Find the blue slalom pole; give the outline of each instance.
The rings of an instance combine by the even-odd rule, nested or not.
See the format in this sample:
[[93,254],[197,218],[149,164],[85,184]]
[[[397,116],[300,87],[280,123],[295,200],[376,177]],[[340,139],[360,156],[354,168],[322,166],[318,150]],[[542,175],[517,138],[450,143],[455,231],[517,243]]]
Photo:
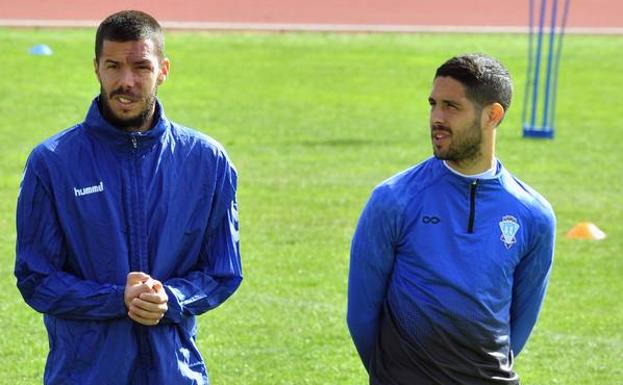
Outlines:
[[523,106],[522,117],[522,122],[524,125],[527,121],[528,101],[529,101],[530,89],[531,91],[530,85],[532,81],[533,48],[534,32],[534,0],[529,0],[529,18],[528,41],[528,61],[526,78],[525,85],[525,89]]
[[551,76],[554,47],[554,36],[556,32],[557,10],[557,6],[558,0],[553,0],[552,5],[549,40],[548,52],[545,83],[545,91],[544,100],[543,119],[542,128],[547,131],[552,129],[552,123],[549,118]]
[[553,129],[554,124],[556,107],[557,91],[557,86],[560,62],[562,51],[564,31],[566,26],[570,0],[565,0],[561,25],[559,32],[557,48],[557,52],[555,58],[554,71],[554,75],[552,89],[553,87],[552,102],[551,115],[550,120]]
[[[537,138],[554,138],[558,79],[561,60],[564,33],[570,8],[570,0],[552,0],[551,4],[548,0],[541,0],[540,7],[535,0],[528,0],[529,8],[528,53],[528,60],[526,82],[526,91],[524,95],[524,107],[522,114],[523,136]],[[546,19],[550,19],[549,28],[549,36],[545,37],[546,29]],[[540,11],[539,16],[535,13]],[[558,38],[554,35],[558,33]]]
[[534,86],[533,90],[532,109],[530,128],[533,129],[536,125],[536,115],[538,102],[539,80],[542,45],[544,24],[546,4],[547,4],[547,0],[542,0],[541,5],[541,12],[539,21],[539,25],[535,66]]

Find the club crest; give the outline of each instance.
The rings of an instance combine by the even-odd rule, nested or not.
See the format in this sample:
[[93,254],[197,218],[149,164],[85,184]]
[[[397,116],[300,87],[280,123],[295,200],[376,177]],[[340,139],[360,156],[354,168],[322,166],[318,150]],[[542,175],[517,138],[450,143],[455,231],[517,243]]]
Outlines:
[[507,249],[510,249],[516,242],[515,236],[520,227],[516,218],[509,215],[505,215],[499,223],[499,225],[501,232],[500,240],[502,241]]

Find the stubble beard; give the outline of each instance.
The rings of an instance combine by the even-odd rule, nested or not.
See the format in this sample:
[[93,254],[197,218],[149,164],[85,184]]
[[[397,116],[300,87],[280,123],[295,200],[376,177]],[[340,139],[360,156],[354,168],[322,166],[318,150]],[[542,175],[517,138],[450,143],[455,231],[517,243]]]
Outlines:
[[155,110],[156,95],[157,91],[156,88],[145,100],[145,106],[137,115],[126,118],[118,116],[113,110],[110,103],[111,98],[117,95],[127,95],[132,96],[131,94],[120,89],[113,90],[108,96],[102,88],[100,88],[100,105],[102,114],[109,123],[120,130],[129,131],[137,131],[146,124],[149,120],[153,119],[153,115]]
[[[476,118],[470,128],[468,129],[463,137],[452,136],[453,141],[446,151],[441,151],[433,145],[434,156],[438,159],[457,163],[470,162],[476,160],[482,155],[481,151],[482,135],[480,128],[480,119]],[[451,131],[449,128],[440,126],[438,127],[433,126],[431,129],[437,128],[446,131]]]

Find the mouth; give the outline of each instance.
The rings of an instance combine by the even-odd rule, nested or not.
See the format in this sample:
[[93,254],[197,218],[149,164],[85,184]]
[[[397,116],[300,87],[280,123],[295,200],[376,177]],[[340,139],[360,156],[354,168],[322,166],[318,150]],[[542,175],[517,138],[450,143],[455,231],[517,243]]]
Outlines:
[[120,108],[124,111],[128,111],[132,109],[136,106],[140,99],[129,95],[116,95],[111,98],[117,105],[119,109]]
[[130,104],[134,102],[134,100],[124,97],[120,96],[115,99],[122,104]]
[[117,96],[113,96],[112,100],[113,99],[120,103],[120,104],[129,105],[136,102],[137,100],[137,98],[131,96],[123,95],[115,95]]
[[108,99],[112,101],[114,100],[119,104],[125,106],[129,106],[139,101],[140,99],[139,95],[137,95],[129,90],[124,90],[120,88],[112,91],[109,95]]
[[433,129],[431,132],[431,138],[435,146],[440,146],[445,142],[451,137],[451,133],[449,130]]

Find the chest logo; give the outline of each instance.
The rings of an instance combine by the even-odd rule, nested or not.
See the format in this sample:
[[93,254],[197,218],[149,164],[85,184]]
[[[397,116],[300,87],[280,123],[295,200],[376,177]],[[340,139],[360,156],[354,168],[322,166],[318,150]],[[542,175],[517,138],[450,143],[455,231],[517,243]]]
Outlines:
[[441,219],[435,216],[425,216],[422,218],[422,222],[425,224],[436,224],[440,223]]
[[78,197],[102,192],[104,191],[104,187],[103,182],[100,181],[99,184],[91,186],[80,188],[78,188],[74,187],[74,193],[76,197]]
[[509,249],[517,242],[515,236],[520,227],[516,218],[509,215],[505,215],[499,223],[499,225],[501,232],[500,240],[502,241],[507,249]]

